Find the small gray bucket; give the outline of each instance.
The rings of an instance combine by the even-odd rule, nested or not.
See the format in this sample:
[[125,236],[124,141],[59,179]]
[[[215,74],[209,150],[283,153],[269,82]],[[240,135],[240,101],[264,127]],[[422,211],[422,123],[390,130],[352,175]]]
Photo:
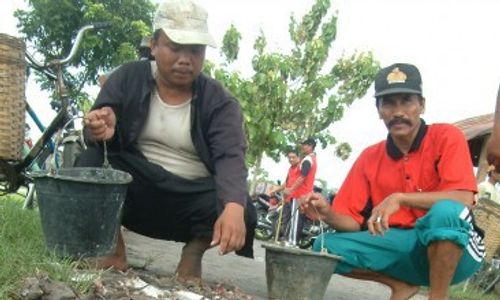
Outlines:
[[322,300],[331,277],[334,271],[338,261],[342,259],[341,257],[324,253],[282,246],[277,244],[264,244],[262,245],[266,250],[266,275],[268,294],[268,299],[295,300]]
[[35,188],[38,198],[38,204],[44,236],[48,250],[58,255],[76,258],[91,257],[98,257],[108,255],[113,251],[121,223],[122,209],[126,196],[127,186],[132,180],[132,176],[125,172],[108,168],[68,168],[41,172],[35,172],[31,174],[35,181]]

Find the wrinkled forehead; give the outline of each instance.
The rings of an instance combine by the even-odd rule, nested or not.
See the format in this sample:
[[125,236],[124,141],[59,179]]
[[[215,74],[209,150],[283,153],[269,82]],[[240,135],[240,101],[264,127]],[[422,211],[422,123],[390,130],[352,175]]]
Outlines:
[[393,93],[395,94],[390,94],[377,97],[376,98],[376,105],[378,106],[381,104],[389,102],[407,101],[416,100],[422,101],[424,99],[421,95],[413,93]]

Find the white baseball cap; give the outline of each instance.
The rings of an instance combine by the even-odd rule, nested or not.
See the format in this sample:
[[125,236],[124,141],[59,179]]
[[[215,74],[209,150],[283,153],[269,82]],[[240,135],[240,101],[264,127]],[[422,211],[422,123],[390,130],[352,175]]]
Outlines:
[[207,19],[208,15],[206,11],[199,5],[193,1],[189,0],[165,0],[157,9],[154,20],[154,30],[162,29],[169,39],[178,44],[189,44],[208,45],[212,47],[216,47],[215,41],[208,31]]

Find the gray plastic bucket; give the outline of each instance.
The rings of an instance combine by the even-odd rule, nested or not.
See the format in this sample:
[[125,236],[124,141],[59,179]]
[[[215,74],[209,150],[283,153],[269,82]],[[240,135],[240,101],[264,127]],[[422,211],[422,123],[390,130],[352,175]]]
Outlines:
[[113,252],[121,222],[122,208],[126,196],[127,186],[132,180],[131,174],[109,168],[69,168],[42,172],[35,172],[31,174],[35,181],[35,187],[38,198],[38,204],[44,236],[48,250],[58,255],[76,258],[105,256]]
[[304,250],[296,248],[286,247],[276,244],[264,244],[262,245],[266,250],[266,275],[268,294],[268,299],[297,300],[322,300],[331,277],[337,264],[341,257],[325,253],[313,252],[309,250]]

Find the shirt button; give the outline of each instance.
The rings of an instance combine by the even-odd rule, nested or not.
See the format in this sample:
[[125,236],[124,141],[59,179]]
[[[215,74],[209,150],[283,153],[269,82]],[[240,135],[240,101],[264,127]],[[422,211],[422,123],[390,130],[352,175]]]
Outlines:
[[406,175],[405,179],[406,177],[406,180],[410,180],[411,178],[411,176],[410,175]]

